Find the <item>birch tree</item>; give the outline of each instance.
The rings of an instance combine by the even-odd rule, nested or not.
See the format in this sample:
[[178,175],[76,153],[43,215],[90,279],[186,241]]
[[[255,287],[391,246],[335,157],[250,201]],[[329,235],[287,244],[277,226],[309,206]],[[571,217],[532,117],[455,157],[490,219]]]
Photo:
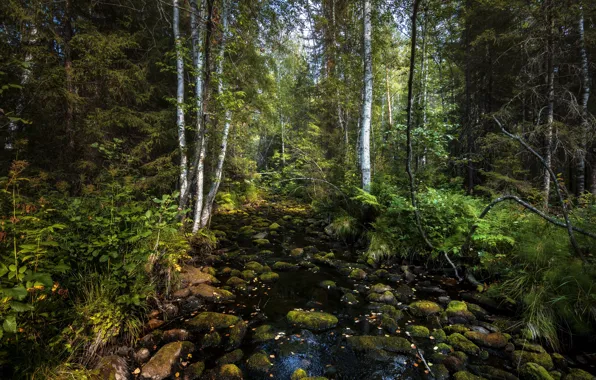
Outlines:
[[366,191],[370,191],[371,179],[370,142],[371,119],[372,111],[373,84],[372,63],[371,34],[372,29],[371,20],[371,0],[364,0],[364,29],[363,37],[364,49],[363,53],[364,69],[364,86],[360,128],[360,164],[362,179],[362,188]]
[[[581,71],[581,83],[582,87],[581,100],[581,117],[582,121],[581,128],[581,136],[580,145],[578,153],[577,174],[577,195],[581,195],[585,190],[585,177],[586,167],[585,163],[587,147],[587,138],[590,127],[589,119],[588,106],[591,88],[590,87],[589,64],[587,53],[585,38],[584,18],[583,7],[580,6],[580,10],[578,24],[579,41],[580,47]],[[596,185],[593,180],[592,185],[596,191]]]
[[546,148],[545,159],[545,168],[543,176],[544,209],[548,209],[551,180],[548,170],[552,167],[553,131],[554,115],[554,101],[555,99],[554,88],[554,19],[550,8],[551,4],[550,1],[546,3],[548,37],[546,50],[547,56],[547,121],[545,141]]

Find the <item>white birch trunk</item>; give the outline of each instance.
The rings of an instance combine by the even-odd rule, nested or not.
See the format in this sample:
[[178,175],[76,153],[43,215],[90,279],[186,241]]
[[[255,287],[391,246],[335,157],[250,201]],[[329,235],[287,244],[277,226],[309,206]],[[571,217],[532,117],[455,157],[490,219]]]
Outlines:
[[[230,112],[227,108],[224,113],[224,127],[218,160],[214,175],[213,183],[207,196],[201,217],[201,227],[207,226],[211,217],[213,205],[218,189],[220,185],[227,148],[227,143],[230,127]],[[222,95],[224,90],[223,79],[223,65],[224,61],[225,45],[228,32],[228,0],[222,0],[222,39],[220,47],[220,57],[217,68],[218,82],[218,91],[220,96]]]
[[173,0],[173,31],[175,40],[176,58],[177,85],[176,102],[177,107],[176,114],[176,119],[180,156],[180,180],[180,207],[184,208],[187,197],[188,185],[188,165],[187,150],[185,132],[184,97],[184,70],[182,46],[182,42],[180,37],[179,24],[180,15],[179,4],[179,0]]
[[[548,169],[552,167],[553,128],[554,118],[554,52],[553,35],[554,21],[551,15],[551,19],[549,23],[549,34],[547,50],[547,102],[547,126],[545,140],[546,149],[545,160],[546,169],[543,176],[544,210],[548,209],[551,180]],[[554,186],[558,186],[558,184],[554,184]],[[551,12],[549,9],[547,12]]]
[[578,152],[577,177],[577,195],[581,195],[585,190],[585,172],[586,166],[585,164],[587,148],[587,137],[590,127],[589,123],[588,104],[591,90],[590,85],[589,68],[589,64],[586,47],[585,38],[584,17],[583,8],[580,6],[580,13],[578,25],[578,29],[580,42],[581,72],[582,91],[581,98],[581,114],[582,118],[581,133],[582,138]]
[[371,0],[364,0],[364,34],[363,38],[364,44],[364,90],[361,116],[360,143],[360,152],[361,156],[360,163],[362,178],[362,188],[366,191],[370,191],[371,181],[370,138],[373,89],[372,61],[371,40],[371,32],[372,28],[371,19]]

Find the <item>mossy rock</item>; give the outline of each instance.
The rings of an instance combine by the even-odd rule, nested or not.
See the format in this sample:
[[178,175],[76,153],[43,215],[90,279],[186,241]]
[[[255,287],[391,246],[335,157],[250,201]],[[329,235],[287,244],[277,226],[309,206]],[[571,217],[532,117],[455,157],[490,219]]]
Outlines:
[[503,348],[507,345],[508,341],[507,337],[500,333],[494,333],[484,334],[479,332],[473,331],[469,331],[464,334],[464,336],[478,345],[485,347],[498,349],[499,348]]
[[409,305],[409,309],[412,314],[416,316],[422,317],[426,317],[440,313],[442,309],[436,302],[421,300],[423,301],[417,301]]
[[367,273],[363,269],[357,268],[352,270],[351,270],[348,277],[355,280],[362,280],[366,278],[367,277]]
[[299,257],[303,256],[304,252],[304,249],[302,248],[295,248],[290,251],[290,256],[295,257]]
[[520,367],[519,373],[521,380],[554,380],[547,370],[541,366],[536,363],[529,362],[524,364]]
[[284,262],[277,262],[273,264],[272,269],[275,271],[292,271],[297,270],[300,268],[295,264]]
[[378,310],[383,314],[388,316],[397,321],[401,320],[404,316],[403,312],[402,311],[395,308],[394,306],[390,305],[384,305]]
[[243,375],[241,370],[234,364],[226,364],[222,366],[221,366],[218,371],[218,377],[216,378],[223,380],[241,380],[243,379]]
[[294,310],[287,313],[287,319],[289,323],[298,327],[314,331],[320,331],[335,327],[338,322],[338,318],[331,314],[320,312],[302,311]]
[[481,380],[485,379],[485,378],[477,376],[469,372],[465,371],[459,371],[454,374],[453,377],[456,380]]
[[222,275],[230,275],[233,269],[229,267],[225,267],[221,269],[219,273]]
[[247,368],[252,371],[262,373],[268,372],[273,365],[270,361],[266,353],[262,352],[258,352],[250,356],[247,361]]
[[258,246],[263,246],[270,245],[270,241],[267,239],[261,238],[263,239],[254,239],[252,243]]
[[251,270],[257,273],[262,273],[263,271],[263,265],[255,261],[250,261],[244,265],[244,269],[247,270]]
[[472,355],[478,356],[480,353],[480,349],[478,346],[461,334],[455,333],[448,336],[447,341],[454,349],[461,351],[467,354]]
[[199,285],[190,287],[189,289],[192,295],[200,297],[205,299],[209,301],[217,303],[230,301],[235,299],[235,295],[229,291],[224,289],[218,288],[205,284],[201,284]]
[[275,222],[270,225],[269,225],[268,229],[272,231],[276,231],[282,227],[277,223],[276,224]]
[[201,269],[202,272],[208,274],[212,276],[215,276],[217,274],[217,270],[214,268],[210,266],[206,266]]
[[464,334],[470,330],[467,326],[460,324],[453,324],[455,325],[451,325],[443,327],[443,329],[447,334],[451,334],[455,333]]
[[387,291],[382,294],[376,293],[370,293],[367,298],[370,302],[384,303],[390,305],[397,305],[397,300],[394,295],[389,291]]
[[450,321],[464,321],[471,322],[476,320],[475,315],[471,312],[468,309],[466,302],[454,300],[449,302],[446,310],[446,314]]
[[326,289],[335,289],[337,286],[335,282],[330,280],[325,280],[319,283],[319,287]]
[[187,367],[184,372],[184,379],[187,380],[195,380],[199,379],[202,375],[205,369],[205,363],[203,362],[195,362]]
[[202,339],[200,345],[201,349],[204,349],[212,347],[217,347],[221,345],[222,339],[221,335],[216,331],[213,331],[213,332],[205,334]]
[[517,377],[508,371],[490,366],[486,365],[476,366],[468,366],[472,372],[477,375],[486,377],[491,380],[519,380]]
[[245,280],[235,276],[232,276],[227,280],[226,285],[233,287],[243,286],[246,285],[247,282]]
[[388,291],[390,291],[393,289],[389,286],[381,283],[377,283],[371,287],[370,292],[375,293],[384,293]]
[[467,303],[467,308],[470,312],[474,314],[474,316],[478,319],[483,319],[489,314],[485,309],[478,305],[473,303]]
[[143,378],[156,379],[164,379],[172,375],[177,370],[180,359],[186,359],[186,356],[195,350],[195,346],[190,342],[182,341],[165,344],[142,368],[141,375]]
[[445,343],[439,343],[436,345],[437,349],[435,351],[444,355],[446,355],[451,353],[454,351],[452,347],[449,345]]
[[529,351],[537,353],[545,353],[547,352],[541,345],[533,343],[525,339],[515,339],[513,342],[517,348],[518,348],[523,351]]
[[535,363],[543,367],[547,370],[551,370],[554,366],[551,356],[547,353],[540,353],[525,351],[517,350],[512,353],[512,360],[515,366],[524,364],[529,363]]
[[258,343],[269,341],[274,339],[276,335],[276,332],[272,325],[263,325],[256,328],[256,329],[253,335],[253,342]]
[[241,349],[237,349],[228,353],[227,353],[218,359],[217,358],[216,364],[221,365],[230,364],[239,362],[243,358],[244,354],[242,350]]
[[350,305],[357,305],[359,302],[358,298],[353,294],[351,293],[346,293],[341,297],[340,301],[345,304]]
[[392,318],[388,315],[383,314],[381,317],[380,321],[381,325],[387,332],[392,333],[396,333],[399,328],[399,327],[395,319]]
[[274,254],[274,252],[270,250],[261,250],[259,253],[259,255],[265,256],[269,256]]
[[220,329],[229,328],[230,326],[234,326],[242,322],[241,318],[237,316],[220,313],[212,312],[202,312],[190,320],[185,323],[190,326],[195,330],[201,332],[206,332],[212,329]]
[[404,338],[392,336],[387,337],[385,336],[376,336],[364,335],[362,336],[351,336],[347,338],[347,342],[352,349],[356,351],[368,351],[383,350],[396,353],[412,354],[413,350],[410,342]]
[[255,271],[251,270],[245,270],[241,272],[241,277],[246,280],[251,280],[258,276],[257,275]]
[[260,275],[259,278],[262,282],[269,283],[277,281],[279,278],[279,274],[272,272],[268,271],[270,272],[266,272]]
[[444,330],[442,329],[435,329],[431,334],[433,338],[434,336],[435,341],[439,343],[444,342],[447,340],[447,336]]
[[247,330],[247,326],[245,322],[241,322],[234,325],[230,327],[228,340],[225,346],[226,350],[232,350],[238,348],[241,344],[246,334]]
[[297,368],[292,374],[290,378],[290,380],[298,380],[303,379],[308,377],[308,376],[307,372],[303,369],[301,368]]
[[240,277],[242,272],[241,271],[237,269],[233,269],[230,273],[231,276]]
[[563,379],[566,380],[594,380],[595,376],[581,369],[577,368],[569,368],[569,373],[565,375]]
[[406,331],[408,332],[410,336],[415,337],[427,338],[430,336],[430,332],[428,328],[424,326],[418,325],[410,325],[406,327]]

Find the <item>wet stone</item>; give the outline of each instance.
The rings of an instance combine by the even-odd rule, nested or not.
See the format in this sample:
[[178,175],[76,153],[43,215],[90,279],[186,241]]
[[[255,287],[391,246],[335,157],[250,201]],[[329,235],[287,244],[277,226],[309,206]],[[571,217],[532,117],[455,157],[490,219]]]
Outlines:
[[288,313],[286,318],[290,324],[298,327],[308,329],[314,331],[320,331],[335,327],[339,320],[333,315],[326,313],[294,310],[289,312]]

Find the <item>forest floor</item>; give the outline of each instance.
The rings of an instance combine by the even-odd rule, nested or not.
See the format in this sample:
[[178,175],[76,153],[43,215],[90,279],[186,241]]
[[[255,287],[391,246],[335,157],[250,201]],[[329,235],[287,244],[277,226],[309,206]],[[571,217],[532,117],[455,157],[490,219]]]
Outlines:
[[172,299],[150,314],[149,331],[132,352],[133,367],[118,366],[118,357],[107,357],[102,362],[107,371],[123,371],[136,378],[229,379],[296,379],[308,376],[335,379],[446,379],[452,376],[457,379],[504,379],[593,378],[588,373],[571,367],[578,364],[568,357],[548,352],[541,346],[521,338],[519,325],[493,302],[452,279],[416,266],[398,264],[375,269],[356,261],[357,256],[347,243],[333,240],[324,230],[329,221],[314,215],[307,206],[286,201],[262,203],[239,210],[221,212],[214,218],[212,226],[220,238],[220,247],[209,254],[197,257],[194,264],[183,268],[180,288],[174,292]]

